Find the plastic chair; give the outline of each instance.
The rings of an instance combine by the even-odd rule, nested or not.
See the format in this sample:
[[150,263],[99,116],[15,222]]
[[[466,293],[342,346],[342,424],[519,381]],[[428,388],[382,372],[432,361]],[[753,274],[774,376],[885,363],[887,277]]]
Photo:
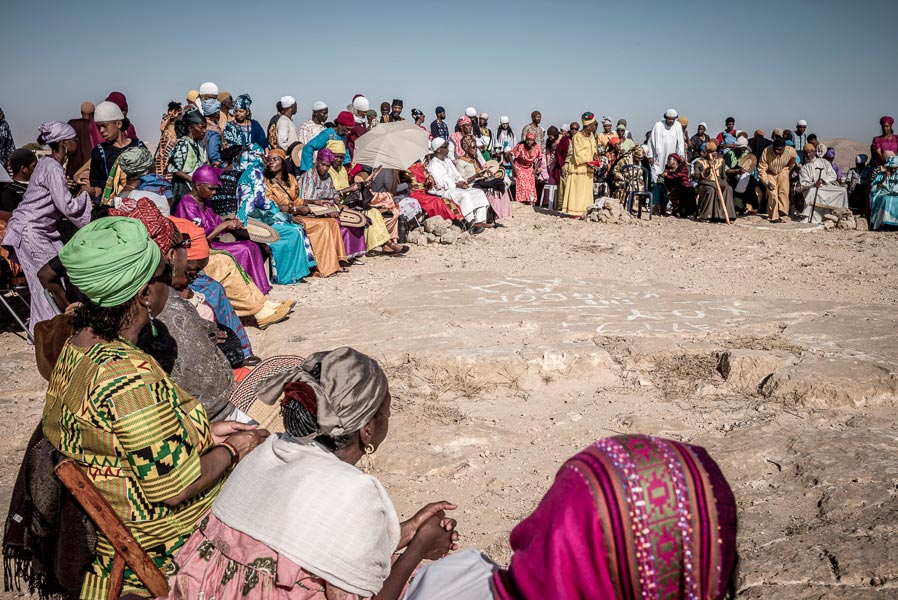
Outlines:
[[537,202],[536,206],[542,208],[545,202],[545,207],[549,209],[554,209],[556,205],[558,186],[556,185],[550,185],[548,184],[544,186],[541,196]]
[[625,182],[625,195],[628,213],[632,214],[634,201],[636,201],[638,210],[637,218],[641,218],[644,199],[649,215],[649,221],[652,217],[652,195],[649,189],[649,174],[647,169],[638,165],[626,165],[620,169]]
[[137,576],[154,598],[168,596],[168,584],[165,576],[136,540],[127,527],[116,514],[111,506],[79,466],[70,458],[58,464],[55,468],[56,475],[82,507],[100,531],[105,535],[116,551],[113,558],[107,600],[114,600],[120,597],[125,567],[129,567]]

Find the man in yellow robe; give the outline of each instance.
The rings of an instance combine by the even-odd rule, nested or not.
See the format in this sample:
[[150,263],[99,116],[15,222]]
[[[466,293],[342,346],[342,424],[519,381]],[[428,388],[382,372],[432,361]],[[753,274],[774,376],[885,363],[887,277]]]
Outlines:
[[582,115],[581,120],[583,126],[580,132],[571,136],[571,144],[563,174],[563,185],[562,212],[571,216],[582,216],[590,205],[594,203],[593,190],[594,167],[589,163],[596,160],[597,150],[597,142],[595,133],[597,128],[597,122],[593,113],[587,112]]

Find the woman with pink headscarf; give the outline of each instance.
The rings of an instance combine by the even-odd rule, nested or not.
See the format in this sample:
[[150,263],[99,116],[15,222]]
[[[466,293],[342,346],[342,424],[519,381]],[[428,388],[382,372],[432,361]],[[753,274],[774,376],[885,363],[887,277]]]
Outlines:
[[889,156],[898,155],[898,137],[893,132],[894,118],[890,116],[883,116],[880,120],[882,135],[874,137],[871,145],[872,161],[871,165],[875,168],[884,165]]
[[455,158],[459,158],[465,156],[465,152],[462,146],[462,141],[466,135],[473,135],[473,125],[471,119],[466,115],[462,115],[457,121],[457,129],[450,137],[450,147]]
[[508,569],[500,569],[476,550],[466,550],[427,566],[416,575],[405,600],[461,600],[614,599],[618,600],[667,599],[719,600],[734,592],[736,558],[736,506],[733,493],[716,463],[703,448],[661,438],[641,435],[625,435],[599,440],[567,461],[559,471],[554,483],[533,513],[512,530],[510,542],[514,552]]
[[514,147],[512,151],[512,167],[515,185],[514,197],[516,201],[527,204],[533,204],[537,202],[537,190],[535,174],[540,170],[543,159],[542,152],[537,142],[536,132],[530,131],[525,136],[524,140]]

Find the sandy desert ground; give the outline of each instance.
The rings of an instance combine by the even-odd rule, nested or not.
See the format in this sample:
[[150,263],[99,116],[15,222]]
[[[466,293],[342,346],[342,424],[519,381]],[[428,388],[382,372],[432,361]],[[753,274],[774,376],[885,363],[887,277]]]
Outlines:
[[[344,275],[276,289],[274,298],[298,300],[297,310],[288,322],[251,335],[259,356],[317,351],[350,344],[382,360],[390,377],[394,401],[390,435],[376,458],[376,474],[386,484],[402,516],[427,501],[455,500],[463,545],[481,548],[501,563],[509,560],[508,533],[538,502],[564,460],[597,438],[631,432],[663,435],[707,447],[733,486],[739,506],[740,598],[811,599],[898,598],[898,237],[893,233],[828,230],[796,224],[769,225],[760,217],[745,218],[728,227],[662,217],[632,225],[604,225],[559,218],[519,205],[505,226],[460,244],[416,246],[403,258],[371,257]],[[0,501],[6,506],[23,447],[40,414],[45,386],[34,368],[32,350],[9,331],[0,335],[0,400],[7,415],[0,450]]]

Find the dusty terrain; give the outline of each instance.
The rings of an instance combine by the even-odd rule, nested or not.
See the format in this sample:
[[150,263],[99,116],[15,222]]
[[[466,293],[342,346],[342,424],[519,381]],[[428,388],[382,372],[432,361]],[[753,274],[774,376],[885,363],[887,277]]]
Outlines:
[[[628,227],[564,220],[517,205],[514,218],[465,244],[417,246],[404,258],[369,258],[346,274],[275,290],[274,297],[298,299],[297,313],[287,322],[263,332],[251,331],[257,354],[306,353],[351,344],[383,361],[390,375],[395,404],[390,435],[376,458],[376,474],[385,482],[401,514],[408,515],[425,502],[444,498],[455,501],[464,545],[480,547],[501,562],[508,561],[507,533],[538,503],[562,461],[597,438],[631,431],[663,435],[708,447],[733,486],[740,507],[741,598],[898,598],[898,280],[898,240],[893,233],[829,231],[794,224],[770,225],[760,218],[740,219],[732,227],[661,218]],[[0,500],[5,507],[24,444],[40,414],[44,387],[35,370],[29,347],[11,332],[0,335],[1,402],[6,406],[6,433],[0,446]]]

